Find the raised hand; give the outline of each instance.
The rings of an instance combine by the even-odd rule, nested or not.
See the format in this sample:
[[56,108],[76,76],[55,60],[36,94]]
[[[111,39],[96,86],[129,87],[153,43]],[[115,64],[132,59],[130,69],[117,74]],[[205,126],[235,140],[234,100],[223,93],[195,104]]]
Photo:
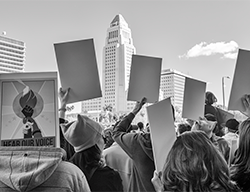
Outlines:
[[70,88],[69,88],[65,90],[64,90],[61,88],[60,87],[58,95],[60,100],[61,106],[61,108],[65,108],[67,103],[68,103],[69,94]]
[[132,112],[132,113],[136,115],[141,109],[143,105],[147,102],[147,98],[143,97],[141,101],[136,103],[136,104]]
[[152,179],[151,180],[152,183],[154,187],[156,192],[162,192],[164,191],[164,187],[162,182],[161,180],[162,172],[159,172],[159,174],[155,171],[154,170],[154,175]]

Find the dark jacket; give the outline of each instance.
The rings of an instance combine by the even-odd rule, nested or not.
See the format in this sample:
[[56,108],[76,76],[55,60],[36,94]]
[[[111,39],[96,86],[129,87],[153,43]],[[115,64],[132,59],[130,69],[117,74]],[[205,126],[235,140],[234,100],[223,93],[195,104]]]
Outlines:
[[237,186],[241,189],[242,192],[249,192],[250,190],[250,173],[242,173],[242,174],[237,172],[236,168],[233,166],[230,171],[234,173],[231,177],[232,180],[236,182]]
[[135,192],[138,191],[144,192],[147,191],[155,191],[155,190],[151,182],[155,168],[153,154],[152,146],[149,133],[128,133],[126,132],[135,116],[132,112],[122,119],[120,123],[115,127],[113,134],[113,138],[129,156],[133,161],[133,166],[131,180],[127,190]]

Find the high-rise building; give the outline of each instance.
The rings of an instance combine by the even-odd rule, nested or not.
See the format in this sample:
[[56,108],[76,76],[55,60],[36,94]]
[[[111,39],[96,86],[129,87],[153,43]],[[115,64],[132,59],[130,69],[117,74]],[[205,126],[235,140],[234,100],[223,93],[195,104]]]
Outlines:
[[101,111],[104,106],[111,105],[114,112],[121,112],[119,113],[127,112],[130,108],[134,106],[134,102],[127,102],[127,93],[130,74],[130,70],[132,57],[132,54],[135,54],[135,47],[134,47],[130,28],[121,14],[115,16],[107,30],[105,45],[103,49],[103,56],[102,79],[102,93],[103,97],[86,101],[83,102],[82,110],[87,112],[94,111]]
[[0,36],[0,73],[8,73],[12,72],[13,73],[18,72],[22,72],[24,71],[25,59],[25,43],[21,41],[10,38],[7,37],[3,35],[4,36]]
[[122,15],[115,15],[115,17],[110,24],[110,26],[107,31],[107,34],[105,44],[103,51],[103,74],[102,81],[103,99],[104,105],[112,105],[114,111],[119,112],[127,112],[131,104],[133,105],[134,102],[127,102],[127,93],[130,74],[132,55],[135,54],[135,49],[132,38],[131,31]]
[[184,94],[185,78],[189,76],[175,70],[170,69],[166,69],[161,71],[161,79],[160,90],[162,91],[163,95],[163,99],[170,97],[171,97],[171,101],[174,106],[179,108],[182,109],[183,99]]

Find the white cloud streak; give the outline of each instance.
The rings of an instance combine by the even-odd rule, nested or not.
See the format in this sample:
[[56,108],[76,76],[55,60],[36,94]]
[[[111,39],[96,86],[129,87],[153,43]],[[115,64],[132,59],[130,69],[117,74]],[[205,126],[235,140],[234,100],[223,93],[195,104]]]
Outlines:
[[237,43],[235,41],[231,41],[227,43],[225,42],[221,42],[211,43],[209,44],[205,42],[201,42],[200,44],[197,44],[194,46],[183,55],[180,55],[179,57],[180,59],[184,58],[188,59],[189,58],[203,56],[209,56],[213,55],[218,54],[222,55],[222,58],[236,59],[237,55],[237,51],[239,47]]

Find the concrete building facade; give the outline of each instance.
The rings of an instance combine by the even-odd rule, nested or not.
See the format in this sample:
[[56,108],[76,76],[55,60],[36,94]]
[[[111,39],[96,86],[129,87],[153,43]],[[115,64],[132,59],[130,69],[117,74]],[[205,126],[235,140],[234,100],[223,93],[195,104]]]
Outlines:
[[127,112],[129,106],[134,102],[127,102],[127,94],[130,72],[132,56],[136,51],[133,42],[130,28],[129,28],[127,23],[121,14],[115,16],[115,17],[110,24],[110,26],[107,31],[107,34],[105,44],[103,51],[103,75],[102,79],[103,101],[103,106],[111,104],[115,112]]
[[135,49],[132,38],[131,31],[122,15],[119,14],[114,17],[110,24],[109,28],[107,29],[107,33],[105,41],[105,45],[103,49],[102,79],[102,98],[92,99],[93,100],[84,101],[83,104],[82,111],[88,112],[93,111],[100,112],[103,108],[105,106],[111,105],[114,112],[122,113],[127,111],[134,106],[134,102],[127,102],[127,92],[130,74],[131,62],[132,58],[132,54],[135,54]]
[[25,59],[25,43],[21,41],[6,37],[7,36],[2,35],[1,37],[0,35],[0,73],[11,73],[22,72],[24,71]]
[[182,109],[183,100],[185,83],[185,78],[188,76],[184,74],[175,70],[169,69],[163,69],[161,75],[161,81],[160,88],[163,94],[163,99],[170,97],[171,97],[171,101],[174,106],[179,108]]

